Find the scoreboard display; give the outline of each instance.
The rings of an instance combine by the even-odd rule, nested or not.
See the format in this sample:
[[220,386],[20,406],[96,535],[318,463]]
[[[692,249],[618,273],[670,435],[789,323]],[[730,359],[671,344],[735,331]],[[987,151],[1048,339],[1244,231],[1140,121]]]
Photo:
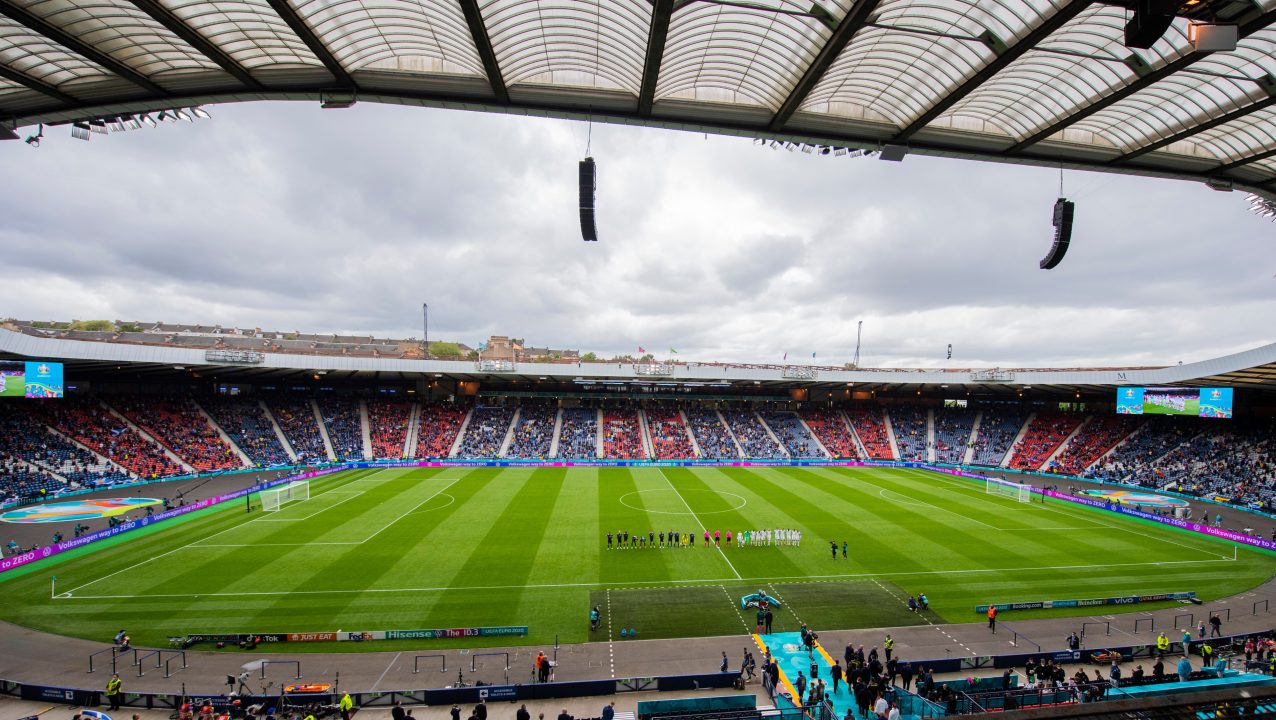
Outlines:
[[1117,389],[1117,414],[1138,415],[1162,415],[1193,416],[1209,418],[1233,418],[1233,388],[1145,387],[1122,387]]
[[2,360],[0,364],[0,397],[51,398],[64,398],[63,366],[61,363],[40,361],[12,361]]

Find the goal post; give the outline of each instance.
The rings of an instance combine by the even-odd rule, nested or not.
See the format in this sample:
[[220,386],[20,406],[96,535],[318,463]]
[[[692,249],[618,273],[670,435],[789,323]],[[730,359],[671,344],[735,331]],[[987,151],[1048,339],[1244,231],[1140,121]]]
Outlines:
[[284,504],[292,502],[309,500],[309,481],[293,481],[285,486],[260,491],[262,510],[267,512],[280,510]]
[[1016,483],[991,477],[986,479],[986,494],[999,495],[1014,498],[1021,502],[1027,503],[1032,501],[1031,486],[1026,484]]

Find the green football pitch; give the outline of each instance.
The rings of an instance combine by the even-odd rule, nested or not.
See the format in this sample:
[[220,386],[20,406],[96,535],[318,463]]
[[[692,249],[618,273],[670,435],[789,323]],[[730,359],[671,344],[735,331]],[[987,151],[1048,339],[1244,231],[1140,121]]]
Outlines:
[[[1181,531],[1059,501],[1027,503],[985,493],[984,484],[920,470],[865,468],[455,468],[351,470],[313,481],[309,498],[268,513],[235,502],[73,552],[69,559],[0,577],[0,618],[52,632],[107,641],[123,626],[140,645],[163,645],[169,635],[226,632],[313,632],[527,625],[528,636],[293,645],[288,650],[358,650],[582,642],[616,637],[622,628],[635,628],[640,639],[735,634],[752,628],[753,618],[739,610],[739,597],[760,589],[784,601],[775,630],[795,629],[799,620],[824,629],[977,621],[976,603],[1101,597],[1192,590],[1208,600],[1258,586],[1276,572],[1276,557]],[[761,528],[792,528],[804,533],[801,547],[688,547],[607,550],[606,531],[703,533],[705,529],[736,532]],[[906,609],[905,598],[920,591],[928,594],[932,609],[924,618]],[[597,604],[604,613],[602,629],[588,630],[588,609]],[[1069,611],[1015,611],[1014,619]],[[829,540],[838,542],[838,559],[830,558]]]

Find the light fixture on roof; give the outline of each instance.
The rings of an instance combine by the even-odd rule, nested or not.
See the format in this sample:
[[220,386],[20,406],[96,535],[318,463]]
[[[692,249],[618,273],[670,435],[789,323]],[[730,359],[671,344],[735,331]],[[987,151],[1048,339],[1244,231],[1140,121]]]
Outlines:
[[136,130],[142,127],[141,121],[135,116],[130,116],[124,119],[124,124],[128,130]]
[[89,121],[89,128],[91,132],[105,135],[108,134],[107,126],[105,121],[101,119],[97,119]]
[[39,147],[41,139],[43,138],[43,126],[41,123],[38,127],[38,131],[36,135],[28,136],[25,140],[26,144],[32,147]]
[[90,140],[90,132],[89,125],[84,122],[77,122],[72,125],[71,134],[73,138],[88,141]]
[[850,151],[846,148],[837,148],[833,151],[833,155],[837,157],[846,156]]
[[879,151],[879,157],[881,160],[899,162],[903,160],[909,151],[907,145],[891,144],[884,144]]
[[1250,204],[1250,208],[1251,212],[1264,218],[1276,222],[1276,197],[1267,197],[1257,194],[1252,194],[1248,197]]
[[195,117],[203,119],[211,119],[210,114],[201,107],[197,106],[189,109],[190,111]]
[[178,109],[173,112],[178,119],[193,123],[194,118],[181,109]]
[[150,113],[145,113],[139,116],[138,115],[138,120],[143,123],[152,128],[156,127],[157,123],[155,119],[151,117]]
[[346,91],[347,92],[329,92],[321,93],[321,109],[347,109],[353,106],[357,101],[357,97],[355,93]]
[[1188,31],[1188,37],[1197,52],[1204,52],[1221,51],[1228,52],[1236,50],[1238,43],[1238,25],[1232,24],[1194,23],[1189,24]]

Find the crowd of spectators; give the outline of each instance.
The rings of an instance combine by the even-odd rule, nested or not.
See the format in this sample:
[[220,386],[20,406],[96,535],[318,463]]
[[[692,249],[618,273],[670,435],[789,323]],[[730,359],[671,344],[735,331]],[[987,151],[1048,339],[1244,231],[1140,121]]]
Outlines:
[[612,410],[604,412],[603,443],[604,457],[610,459],[643,459],[647,456],[643,446],[638,413],[632,410]]
[[508,434],[514,413],[512,408],[479,406],[474,408],[464,434],[459,454],[461,457],[474,458],[494,458],[498,456]]
[[417,430],[417,442],[414,453],[417,458],[443,458],[448,457],[464,422],[467,411],[465,407],[449,403],[445,404],[428,403],[422,406]]
[[552,406],[541,404],[525,404],[520,409],[518,418],[515,424],[513,439],[505,455],[507,457],[529,459],[544,459],[550,456],[558,410]]
[[271,413],[280,427],[300,462],[326,462],[328,457],[311,404],[308,399],[290,398],[273,400],[267,403]]
[[1138,424],[1144,419],[1138,416],[1109,414],[1102,414],[1094,416],[1079,430],[1050,464],[1049,471],[1075,475],[1081,475],[1107,452],[1137,429]]
[[1168,487],[1182,493],[1200,496],[1221,496],[1240,504],[1270,504],[1276,482],[1276,424],[1270,419],[1255,421],[1213,421],[1204,432],[1181,444],[1151,465],[1138,468],[1135,475],[1140,484]]
[[339,461],[364,460],[362,425],[358,400],[344,398],[324,397],[318,400],[321,415],[335,456]]
[[928,413],[926,409],[908,406],[894,406],[888,411],[901,461],[924,462],[928,460]]
[[649,409],[645,411],[648,431],[656,459],[681,459],[694,458],[695,454],[686,425],[683,421],[681,414],[678,410]]
[[946,408],[936,410],[934,418],[936,461],[941,463],[961,464],[970,445],[970,439],[976,415],[975,411],[962,408]]
[[26,503],[42,500],[68,488],[66,484],[47,471],[28,465],[0,451],[0,503]]
[[789,455],[794,458],[826,458],[818,443],[796,413],[791,411],[763,411],[761,417],[784,447]]
[[112,414],[96,400],[73,400],[69,398],[40,405],[46,423],[66,436],[142,478],[151,479],[186,474],[185,469],[169,458],[162,448],[153,441],[142,436],[121,419]]
[[1151,416],[1144,418],[1144,424],[1116,448],[1096,466],[1092,466],[1084,475],[1092,478],[1151,486],[1165,485],[1164,481],[1159,482],[1155,472],[1139,472],[1153,466],[1177,447],[1204,430],[1195,418],[1181,417]]
[[413,405],[406,401],[379,398],[367,401],[367,406],[370,428],[372,449],[374,458],[387,459],[402,459],[405,454],[409,424]]
[[716,410],[699,408],[685,411],[688,423],[699,447],[702,457],[709,459],[734,459],[740,456],[732,437]]
[[783,458],[785,454],[783,450],[772,437],[756,412],[748,411],[723,411],[723,416],[744,453],[744,458],[757,459]]
[[271,424],[257,401],[244,399],[215,398],[202,400],[201,405],[234,443],[245,453],[256,466],[288,465],[290,460]]
[[1084,415],[1077,413],[1042,412],[1035,415],[1021,440],[1015,444],[1009,468],[1023,470],[1038,470],[1042,468],[1049,457],[1085,419]]
[[178,398],[131,398],[112,398],[112,406],[196,470],[200,472],[239,469],[244,466],[241,459],[222,438],[190,399]]
[[567,408],[562,410],[562,415],[557,456],[561,458],[596,458],[598,454],[598,410],[586,408]]
[[816,437],[833,458],[842,459],[859,459],[860,455],[845,419],[839,412],[827,410],[810,410],[801,412],[801,416]]
[[846,415],[865,450],[869,459],[884,460],[895,459],[891,446],[882,411],[874,409],[858,408],[846,410]]
[[972,464],[995,467],[999,466],[1009,451],[1025,420],[1025,415],[1017,408],[999,408],[984,411],[981,419],[977,435],[974,441]]
[[[127,481],[130,476],[111,463],[102,460],[48,429],[38,417],[28,411],[29,406],[13,403],[0,403],[0,456],[22,461],[39,469],[51,472],[78,486],[91,487]],[[3,484],[11,484],[7,479]]]

